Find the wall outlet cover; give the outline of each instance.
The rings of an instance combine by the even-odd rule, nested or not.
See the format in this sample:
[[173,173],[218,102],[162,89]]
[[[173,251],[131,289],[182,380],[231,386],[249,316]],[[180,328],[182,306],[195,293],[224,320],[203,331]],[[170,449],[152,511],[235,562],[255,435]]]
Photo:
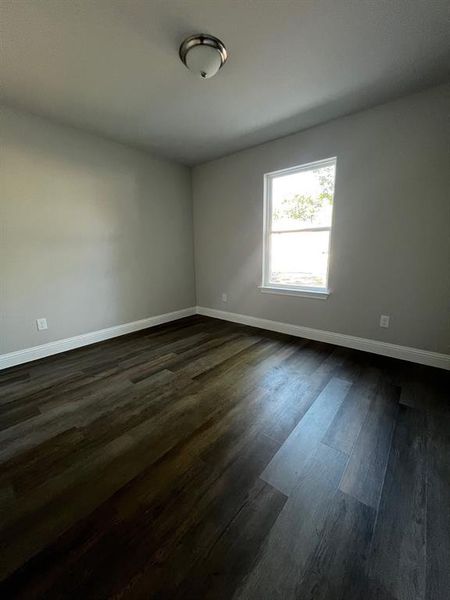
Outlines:
[[388,315],[381,315],[380,317],[380,321],[379,323],[380,327],[384,328],[388,328],[389,326],[390,320],[390,316]]
[[40,318],[36,319],[37,329],[40,331],[49,329],[48,328],[47,322],[46,318]]
[[222,300],[223,302],[227,302],[227,295],[226,293],[222,293]]

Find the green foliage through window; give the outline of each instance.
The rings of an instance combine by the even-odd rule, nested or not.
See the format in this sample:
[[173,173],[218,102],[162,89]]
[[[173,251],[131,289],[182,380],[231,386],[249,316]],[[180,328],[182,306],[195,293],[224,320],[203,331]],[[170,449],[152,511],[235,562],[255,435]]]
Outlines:
[[318,180],[321,192],[317,195],[296,194],[292,196],[285,198],[281,201],[281,208],[273,210],[273,220],[290,219],[313,222],[314,218],[326,203],[332,204],[333,200],[334,178],[334,174],[335,170],[334,166],[320,168],[313,171]]

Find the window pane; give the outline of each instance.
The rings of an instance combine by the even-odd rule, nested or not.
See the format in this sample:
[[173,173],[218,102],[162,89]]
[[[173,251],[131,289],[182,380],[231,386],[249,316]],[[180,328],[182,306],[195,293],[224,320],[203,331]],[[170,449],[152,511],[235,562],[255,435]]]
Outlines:
[[327,287],[327,271],[329,244],[330,231],[286,233],[271,234],[271,240],[270,283],[283,284],[290,286],[321,287]]
[[328,165],[279,176],[272,178],[271,196],[272,200],[272,231],[289,230],[312,227],[331,227],[335,172],[335,165]]

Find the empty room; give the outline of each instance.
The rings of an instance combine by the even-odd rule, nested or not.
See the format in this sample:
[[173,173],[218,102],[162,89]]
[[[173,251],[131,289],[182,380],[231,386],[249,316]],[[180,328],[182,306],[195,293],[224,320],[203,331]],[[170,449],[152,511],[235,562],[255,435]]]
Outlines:
[[450,577],[450,4],[444,0],[0,0],[0,595],[2,599],[283,600],[449,600]]

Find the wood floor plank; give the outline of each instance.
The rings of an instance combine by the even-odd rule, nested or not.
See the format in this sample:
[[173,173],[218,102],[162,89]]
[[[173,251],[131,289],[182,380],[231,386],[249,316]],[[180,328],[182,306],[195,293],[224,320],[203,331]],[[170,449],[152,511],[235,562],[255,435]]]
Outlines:
[[445,375],[441,374],[438,369],[430,369],[431,373],[427,370],[422,377],[418,374],[421,372],[419,365],[419,373],[416,373],[403,376],[405,380],[402,384],[400,401],[403,405],[419,409],[425,412],[444,415],[448,414],[449,406],[449,383]]
[[[89,394],[86,394],[80,402],[74,403],[69,402],[61,403],[49,410],[0,432],[0,463],[5,461],[17,454],[35,446],[65,430],[75,426],[80,426],[88,420],[93,420],[97,414],[109,409],[111,405],[111,396],[115,395],[115,401],[126,389],[131,387],[131,383],[126,381],[118,380],[109,383],[110,394],[101,384],[91,389]],[[93,407],[92,412],[87,410],[88,405]]]
[[383,382],[378,388],[375,396],[371,402],[366,419],[353,448],[347,467],[340,485],[341,490],[377,510],[382,488],[388,459],[392,436],[398,409],[399,388]]
[[347,460],[343,454],[320,443],[316,452],[305,469],[297,485],[288,499],[269,535],[262,551],[253,569],[241,586],[235,597],[244,600],[256,600],[267,598],[274,600],[294,600],[297,596],[297,588],[309,560],[319,543],[329,510]]
[[427,567],[426,582],[426,600],[447,600],[450,589],[450,416],[441,414],[429,414],[427,418],[428,425],[427,446],[427,537],[426,560]]
[[[354,600],[443,600],[449,587],[449,405],[450,373],[440,370],[197,315],[0,371],[0,598],[78,598],[251,598],[257,600],[320,598]],[[367,549],[377,509],[371,554],[366,565]]]
[[359,600],[365,597],[367,588],[365,574],[373,529],[375,521],[376,511],[338,490],[334,498],[321,539],[306,568],[305,574],[297,586],[297,597],[307,600]]
[[257,342],[261,339],[255,336],[253,337],[238,337],[232,340],[228,343],[222,345],[207,353],[207,355],[188,361],[187,364],[182,364],[186,361],[182,361],[181,364],[174,368],[175,371],[190,378],[194,377],[206,370],[210,369],[212,365],[219,364],[231,356],[239,352],[245,348]]
[[[184,401],[176,404],[157,416],[141,423],[134,428],[101,447],[86,461],[78,461],[59,475],[47,481],[32,494],[23,498],[12,515],[8,515],[8,524],[4,527],[0,551],[8,547],[7,558],[1,566],[9,571],[41,549],[69,527],[78,519],[83,518],[139,472],[145,466],[154,461],[196,426],[197,422],[195,411],[197,401],[196,397],[187,397]],[[155,436],[148,435],[149,427],[155,428]],[[93,477],[100,473],[101,479],[94,482]]]
[[223,532],[209,550],[205,557],[197,562],[178,587],[174,598],[180,599],[187,598],[201,598],[215,600],[226,600],[230,599],[251,568],[266,537],[273,525],[286,501],[285,496],[261,480],[257,480],[254,488],[250,491],[248,498]]
[[392,444],[374,536],[369,566],[372,595],[376,597],[391,597],[400,600],[425,600],[426,562],[426,415],[420,411],[404,407],[400,407]]
[[5,512],[11,511],[14,507],[15,495],[13,486],[10,483],[6,482],[0,486],[0,516]]
[[22,423],[27,420],[35,417],[39,416],[40,412],[38,406],[31,406],[17,407],[13,405],[10,410],[2,411],[2,414],[0,416],[0,431],[8,429],[14,425]]
[[[150,590],[164,598],[172,598],[180,587],[187,585],[183,580],[189,577],[189,571],[202,561],[207,559],[230,525],[253,498],[261,487],[257,474],[263,469],[279,446],[265,436],[255,436],[230,465],[225,457],[222,463],[217,465],[213,472],[222,473],[205,492],[199,490],[198,496],[200,500],[184,515],[179,513],[176,518],[180,525],[158,550],[152,560],[147,562],[146,567],[131,579],[127,587],[134,597],[143,597]],[[276,490],[272,496],[279,508],[286,498]]]
[[365,382],[358,381],[350,389],[322,440],[326,444],[346,454],[350,454],[357,439],[367,415],[370,405],[375,395],[375,385],[369,382]]
[[326,430],[334,418],[351,385],[350,382],[336,378],[332,378],[274,457],[262,474],[262,479],[288,496],[297,483],[305,467],[316,450]]
[[284,442],[289,435],[333,376],[342,362],[344,354],[341,349],[335,349],[324,358],[322,353],[313,367],[306,373],[296,369],[288,376],[284,376],[279,387],[276,392],[284,395],[291,400],[286,403],[285,409],[276,419],[272,419],[265,429],[266,434],[280,442]]
[[[141,389],[141,385],[131,387],[120,394],[118,402],[114,395],[106,397],[106,407],[99,412],[97,406],[94,415],[88,413],[83,425],[73,427],[10,459],[2,465],[0,472],[0,483],[3,475],[12,479],[18,490],[26,490],[28,494],[34,486],[58,477],[65,470],[73,474],[77,464],[90,464],[93,457],[104,447],[143,422],[150,422],[169,407],[175,408],[179,396],[195,393],[196,385],[189,386],[189,381],[176,379],[154,389]],[[81,411],[85,412],[81,402]]]
[[[171,597],[182,578],[201,556],[205,556],[247,502],[259,472],[270,459],[277,447],[269,438],[260,437],[251,442],[234,463],[219,465],[210,470],[198,462],[180,474],[178,467],[171,475],[178,476],[170,487],[167,482],[159,489],[152,488],[158,477],[165,477],[169,465],[164,458],[159,466],[150,467],[97,509],[94,513],[65,534],[29,563],[27,571],[35,577],[24,578],[20,571],[9,581],[8,592],[16,597],[26,597],[36,588],[48,597],[59,597],[66,589],[75,597],[87,597],[94,584],[99,598],[122,593],[145,598],[150,588],[166,597]],[[180,448],[172,456],[175,460],[174,466],[181,464],[185,469],[189,462]],[[54,570],[50,578],[43,565]],[[276,503],[282,498],[277,491]],[[96,564],[95,572],[89,567]]]

